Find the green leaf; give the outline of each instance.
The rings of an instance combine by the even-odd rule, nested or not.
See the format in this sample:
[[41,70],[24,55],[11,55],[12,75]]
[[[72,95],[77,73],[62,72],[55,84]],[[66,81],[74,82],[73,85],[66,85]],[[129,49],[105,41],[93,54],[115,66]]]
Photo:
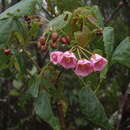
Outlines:
[[83,0],[63,0],[65,1],[55,0],[57,1],[57,5],[59,9],[63,11],[64,10],[72,11],[77,8],[83,5],[84,1],[83,3]]
[[34,97],[38,97],[39,91],[39,87],[41,83],[41,77],[36,75],[34,76],[30,79],[28,84],[29,88],[28,93],[32,95]]
[[[61,15],[60,15],[52,20],[48,25],[48,28],[52,28],[53,30],[57,30],[58,31],[62,29],[66,28],[66,25],[67,27],[70,22],[72,14],[69,12],[67,11],[65,12]],[[68,20],[65,19],[66,17],[67,19]]]
[[39,4],[40,6],[42,2],[42,0],[22,0],[22,1],[9,8],[1,14],[0,15],[0,19],[6,18],[12,15],[17,16],[21,16],[30,15],[34,13],[37,9],[37,5]]
[[13,19],[12,23],[14,26],[14,27],[12,31],[12,33],[15,35],[13,36],[17,36],[16,37],[19,41],[19,43],[23,44],[28,43],[29,38],[27,25],[24,20],[19,18],[20,19]]
[[103,55],[103,50],[99,49],[95,49],[94,48],[93,53],[97,53],[98,54]]
[[31,26],[30,31],[29,29],[29,34],[33,39],[37,38],[37,35],[38,37],[40,27],[38,23],[36,22],[32,22],[30,26]]
[[104,26],[104,20],[102,15],[98,6],[93,6],[92,9],[96,15],[95,14],[96,17],[98,26],[103,28]]
[[[27,42],[27,39],[26,39],[28,35],[27,30],[26,26],[25,28],[25,22],[24,24],[22,19],[19,20],[18,18],[21,16],[29,15],[33,14],[36,10],[37,4],[41,5],[42,1],[43,0],[22,0],[22,1],[9,8],[1,14],[0,15],[0,44],[3,43],[4,43],[4,44],[9,42],[11,37],[12,37],[12,33],[15,34],[15,35],[18,39],[20,43],[23,43]],[[3,47],[2,45],[1,47]]]
[[112,130],[112,129],[108,121],[106,114],[104,110],[104,108],[95,95],[91,89],[87,87],[83,87],[80,92],[79,95],[79,101],[82,114],[84,114],[86,118],[87,119],[94,123],[95,124],[100,126],[106,129],[107,130]]
[[122,41],[117,47],[114,52],[112,58],[112,62],[117,62],[123,65],[127,65],[125,66],[130,67],[130,38],[128,37]]
[[3,53],[5,52],[2,50],[0,50],[0,71],[8,68],[9,66],[10,68],[12,58],[11,55],[7,55]]
[[23,84],[22,83],[20,80],[13,80],[13,84],[14,88],[19,89],[20,89]]
[[55,94],[56,90],[54,85],[50,82],[44,78],[42,78],[42,82],[41,82],[44,88],[45,87],[47,89],[50,94]]
[[0,44],[3,43],[5,43],[9,41],[10,35],[12,33],[13,29],[12,24],[13,23],[12,20],[13,22],[12,18],[8,18],[8,19],[1,20],[0,23]]
[[24,56],[22,52],[13,51],[15,52],[15,57],[16,55],[15,59],[16,57],[16,62],[15,63],[17,67],[16,69],[18,69],[18,71],[19,71],[21,76],[22,76],[26,73],[26,69],[25,65]]
[[109,69],[108,65],[106,65],[106,66],[100,73],[100,79],[101,81],[105,79],[106,79],[107,75],[107,73]]
[[27,27],[26,26],[24,22],[22,21],[24,20],[19,19],[15,19],[11,17],[9,17],[9,18],[1,20],[0,21],[0,44],[4,44],[5,45],[6,43],[10,43],[10,40],[14,38],[14,36],[18,38],[16,39],[20,40],[18,41],[23,44],[23,43],[27,43],[28,39]]
[[81,47],[86,47],[92,40],[94,38],[94,34],[89,30],[90,29],[86,27],[88,26],[84,26],[83,29],[82,33],[81,31],[79,31],[74,33],[75,38],[77,41],[78,45],[83,46]]
[[20,96],[20,91],[19,93],[16,89],[12,89],[11,91],[10,89],[9,95],[14,96]]
[[50,98],[49,94],[48,94],[45,92],[41,92],[40,94],[36,99],[34,104],[34,108],[36,113],[39,117],[45,121],[50,124],[51,127],[55,130],[60,130],[59,122],[58,120],[54,115],[52,111],[50,102]]
[[105,52],[108,58],[110,58],[112,55],[114,43],[114,29],[111,27],[105,27],[103,31],[103,38],[105,50]]
[[34,65],[30,71],[29,69],[29,73],[32,75],[35,75],[37,73],[37,69]]

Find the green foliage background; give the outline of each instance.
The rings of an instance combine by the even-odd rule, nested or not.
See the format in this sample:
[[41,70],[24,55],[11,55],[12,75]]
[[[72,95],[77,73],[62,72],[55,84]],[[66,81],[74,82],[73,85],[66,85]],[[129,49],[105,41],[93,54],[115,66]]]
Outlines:
[[[60,102],[63,106],[65,121],[69,130],[98,130],[98,128],[109,130],[129,130],[130,112],[129,94],[130,70],[129,71],[130,63],[130,33],[129,29],[130,25],[130,6],[130,2],[119,10],[117,8],[119,5],[119,0],[111,0],[107,1],[103,0],[92,0],[88,1],[78,0],[48,0],[47,9],[42,9],[45,7],[41,0],[23,0],[16,4],[9,8],[8,7],[12,5],[8,3],[4,3],[4,12],[0,14],[0,116],[0,129],[5,130],[37,130],[45,129],[48,130],[61,130],[60,122],[58,117],[57,107],[56,103]],[[46,53],[40,53],[36,46],[38,37],[45,31],[45,25],[39,26],[39,23],[32,19],[30,26],[25,20],[25,16],[32,15],[40,15],[40,12],[44,12],[46,17],[42,20],[48,19],[50,21],[47,25],[46,32],[50,27],[59,32],[62,30],[76,39],[80,46],[87,47],[83,45],[90,44],[89,49],[106,56],[109,61],[108,66],[100,73],[95,73],[83,79],[81,79],[76,76],[70,71],[63,72],[62,79],[58,83],[59,88],[55,88],[55,82],[58,75],[62,69],[49,64],[48,56],[45,60]],[[83,30],[77,25],[72,24],[72,18],[77,17],[77,13],[88,18],[85,22]],[[104,34],[100,37],[90,32],[96,29],[102,29]],[[6,48],[10,48],[12,52],[12,55],[7,55],[2,52]],[[109,23],[106,22],[114,12],[116,12]],[[68,15],[67,21],[63,20],[66,15]],[[119,118],[119,114],[122,114],[122,119]],[[124,95],[128,96],[127,97],[124,102]],[[92,16],[89,20],[88,16]],[[120,126],[118,123],[120,120]]]

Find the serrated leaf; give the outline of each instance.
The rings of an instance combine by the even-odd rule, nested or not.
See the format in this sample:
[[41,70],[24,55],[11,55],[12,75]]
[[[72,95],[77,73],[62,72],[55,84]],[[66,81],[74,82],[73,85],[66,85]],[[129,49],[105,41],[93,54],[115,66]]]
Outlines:
[[81,7],[77,9],[73,12],[73,16],[74,18],[78,18],[79,20],[83,20],[83,24],[86,25],[87,25],[88,29],[89,28],[92,32],[93,30],[99,28],[97,29],[101,28],[98,22],[98,17],[96,11],[94,9],[95,5],[94,7],[92,6],[93,7],[87,6],[85,7]]
[[94,16],[90,15],[88,15],[87,18],[93,25],[97,25],[97,20]]
[[114,52],[112,58],[112,62],[117,62],[123,65],[127,65],[125,66],[130,67],[130,38],[128,37],[122,41],[117,47]]
[[83,46],[81,47],[85,47],[89,44],[87,43],[91,43],[90,42],[93,38],[94,37],[93,33],[89,30],[90,29],[86,27],[88,26],[84,26],[83,29],[83,31],[75,32],[74,34],[75,38],[77,41],[78,45]]
[[41,92],[39,96],[37,97],[35,101],[34,106],[35,111],[38,116],[49,124],[50,124],[51,127],[55,130],[60,130],[59,122],[58,120],[54,115],[52,111],[50,102],[50,98],[49,94],[48,94],[45,92]]
[[111,27],[105,27],[103,31],[103,38],[105,50],[105,52],[108,58],[110,58],[112,55],[114,44],[114,29]]
[[80,92],[79,95],[79,101],[82,114],[89,120],[95,124],[100,126],[106,129],[107,130],[113,130],[113,129],[110,125],[107,118],[104,108],[95,95],[92,90],[88,87],[83,87]]

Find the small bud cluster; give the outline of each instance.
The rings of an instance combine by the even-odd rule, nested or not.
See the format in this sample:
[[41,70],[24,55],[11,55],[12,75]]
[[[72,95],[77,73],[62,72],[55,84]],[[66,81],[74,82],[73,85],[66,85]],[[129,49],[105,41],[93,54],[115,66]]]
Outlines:
[[73,52],[69,51],[63,52],[59,51],[55,51],[51,53],[50,54],[50,60],[54,65],[58,64],[65,68],[66,69],[74,69],[75,74],[80,76],[84,76],[83,77],[88,75],[92,73],[92,72],[99,71],[103,70],[107,63],[108,63],[107,59],[106,59],[100,55],[98,54],[92,54],[91,58],[89,59],[91,60],[84,59],[80,59],[78,60],[74,54]]
[[72,39],[68,36],[61,36],[56,32],[52,32],[50,38],[49,36],[49,40],[46,36],[41,36],[38,41],[38,45],[37,43],[38,48],[42,51],[46,51],[48,49],[48,45],[49,46],[53,49],[59,48],[58,47],[59,44],[57,43],[68,44],[69,44],[71,40]]

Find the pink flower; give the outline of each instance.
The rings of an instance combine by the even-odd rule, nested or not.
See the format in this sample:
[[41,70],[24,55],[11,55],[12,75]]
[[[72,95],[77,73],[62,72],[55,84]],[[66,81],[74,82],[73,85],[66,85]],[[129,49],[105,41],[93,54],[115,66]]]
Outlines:
[[59,64],[63,66],[63,67],[67,69],[71,68],[75,68],[77,62],[77,58],[76,57],[72,52],[68,51],[67,51],[64,53],[63,54],[61,57]]
[[61,56],[62,56],[63,52],[57,51],[53,51],[55,52],[51,52],[50,55],[50,61],[54,64],[58,64]]
[[91,62],[93,63],[93,67],[94,71],[99,71],[103,70],[107,63],[108,63],[107,59],[106,59],[100,55],[98,54],[93,54],[91,57]]
[[80,59],[82,60],[79,60],[76,66],[75,73],[80,76],[86,76],[93,72],[93,65],[91,61],[84,59]]

